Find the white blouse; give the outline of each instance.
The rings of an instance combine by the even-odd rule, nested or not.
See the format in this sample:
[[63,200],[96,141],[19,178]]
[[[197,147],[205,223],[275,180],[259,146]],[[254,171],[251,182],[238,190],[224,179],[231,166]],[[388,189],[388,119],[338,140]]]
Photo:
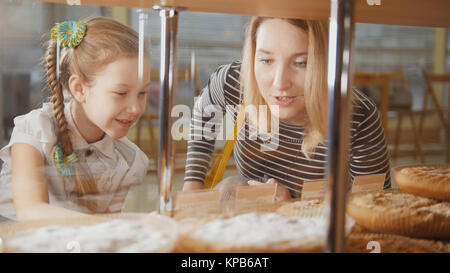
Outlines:
[[57,133],[58,129],[56,121],[52,113],[52,103],[44,103],[42,108],[34,110],[25,115],[19,116],[14,119],[15,124],[9,144],[0,150],[0,159],[4,162],[0,174],[0,215],[12,219],[16,219],[12,198],[11,151],[11,146],[16,143],[26,143],[37,149],[45,160],[45,172],[50,204],[85,213],[105,213],[120,212],[122,208],[130,186],[140,184],[144,179],[146,175],[149,161],[146,155],[133,143],[125,137],[118,139],[114,139],[106,134],[101,140],[94,143],[88,144],[80,134],[74,124],[70,111],[70,102],[65,105],[65,114],[69,128],[73,133],[72,137],[73,147],[78,153],[81,165],[95,182],[98,190],[96,193],[81,195],[73,190],[74,182],[60,175],[53,161],[53,153],[57,140]]

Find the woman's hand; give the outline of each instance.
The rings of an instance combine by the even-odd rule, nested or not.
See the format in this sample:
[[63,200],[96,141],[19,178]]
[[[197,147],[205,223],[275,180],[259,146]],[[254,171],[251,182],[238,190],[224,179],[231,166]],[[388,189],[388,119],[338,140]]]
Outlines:
[[182,191],[185,192],[190,191],[199,190],[203,188],[203,183],[202,183],[198,181],[185,181],[183,185],[183,187]]
[[275,198],[274,198],[276,202],[283,201],[291,198],[291,196],[289,190],[275,179],[273,178],[269,178],[266,183],[261,182],[254,180],[249,180],[248,183],[249,186],[255,186],[267,184],[275,184],[277,185],[276,190]]

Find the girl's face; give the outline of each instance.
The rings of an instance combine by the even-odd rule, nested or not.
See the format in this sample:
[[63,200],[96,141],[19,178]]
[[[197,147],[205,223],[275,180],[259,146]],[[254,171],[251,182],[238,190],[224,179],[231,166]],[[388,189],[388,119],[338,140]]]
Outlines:
[[254,71],[257,84],[260,93],[270,108],[272,113],[276,116],[276,106],[279,112],[278,116],[281,121],[299,125],[304,125],[306,118],[304,91],[304,85],[308,51],[308,34],[300,28],[280,19],[269,19],[262,22],[257,31]]
[[85,116],[84,121],[85,128],[78,128],[80,131],[84,129],[84,137],[89,136],[95,139],[94,134],[101,135],[104,133],[116,139],[126,136],[130,128],[141,116],[145,110],[147,98],[147,92],[150,86],[150,80],[148,60],[143,64],[143,75],[142,80],[139,80],[138,73],[138,57],[122,57],[105,66],[102,70],[95,75],[93,84],[88,86],[85,94],[84,101],[81,105]]

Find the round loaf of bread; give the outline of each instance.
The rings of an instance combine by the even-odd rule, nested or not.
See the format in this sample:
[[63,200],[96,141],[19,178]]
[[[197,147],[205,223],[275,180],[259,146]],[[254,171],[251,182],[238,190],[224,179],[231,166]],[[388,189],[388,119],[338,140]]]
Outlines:
[[184,252],[248,252],[252,253],[257,252],[321,252],[324,248],[323,244],[325,240],[326,232],[326,222],[324,217],[291,217],[285,216],[275,213],[249,213],[227,218],[221,218],[213,220],[199,226],[187,234],[182,235],[179,240],[178,250]]
[[360,193],[354,194],[349,197],[347,208],[347,213],[360,225],[373,232],[404,235],[412,237],[444,239],[450,238],[450,202],[443,202],[406,193],[398,192],[375,192],[373,193]]
[[0,245],[4,252],[60,253],[105,253],[166,252],[173,252],[178,235],[177,224],[173,219],[160,215],[149,215],[128,218],[117,216],[72,218],[32,220],[17,222],[5,222],[0,224],[0,238],[4,243]]
[[406,167],[394,169],[394,173],[395,181],[401,190],[412,194],[436,199],[446,201],[450,201],[450,168],[446,168],[433,166],[417,166],[415,167]]

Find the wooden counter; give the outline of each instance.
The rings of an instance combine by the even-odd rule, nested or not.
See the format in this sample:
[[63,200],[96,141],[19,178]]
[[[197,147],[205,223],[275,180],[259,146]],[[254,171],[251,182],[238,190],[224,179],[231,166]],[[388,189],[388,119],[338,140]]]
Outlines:
[[[190,11],[235,14],[267,16],[323,20],[327,20],[330,13],[330,0],[280,0],[276,1],[272,0],[215,0],[36,0],[43,2],[48,2],[66,4],[75,4],[105,6],[115,6],[135,8],[151,8],[155,5],[165,6],[182,7]],[[450,1],[446,0],[355,0],[355,22],[418,26],[450,27]]]

